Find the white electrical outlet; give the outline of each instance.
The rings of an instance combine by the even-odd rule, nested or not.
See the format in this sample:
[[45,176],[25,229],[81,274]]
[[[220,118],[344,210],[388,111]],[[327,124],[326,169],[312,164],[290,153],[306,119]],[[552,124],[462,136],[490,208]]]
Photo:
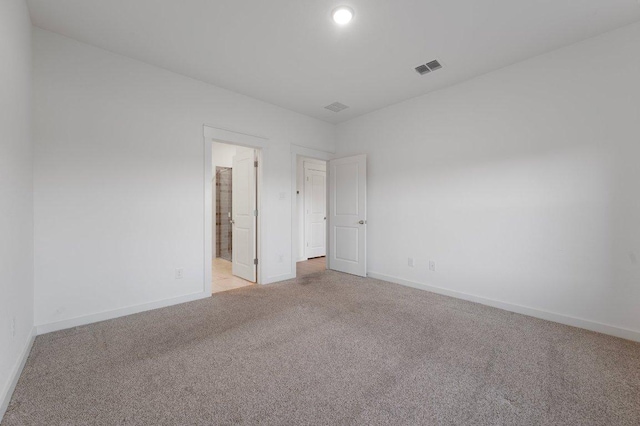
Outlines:
[[175,279],[182,279],[184,276],[184,268],[176,268],[175,271]]
[[433,272],[437,271],[436,270],[436,262],[432,260],[430,260],[429,263],[429,270]]
[[409,267],[414,267],[414,259],[410,257],[409,259],[408,257],[408,261],[407,263]]

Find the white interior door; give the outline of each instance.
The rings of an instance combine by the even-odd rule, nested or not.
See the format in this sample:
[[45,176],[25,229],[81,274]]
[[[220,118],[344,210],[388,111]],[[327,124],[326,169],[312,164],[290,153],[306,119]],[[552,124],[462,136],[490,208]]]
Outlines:
[[325,256],[326,254],[326,166],[321,164],[305,163],[304,199],[305,225],[305,258],[309,258]]
[[335,270],[361,276],[366,276],[366,231],[367,227],[366,218],[366,154],[329,161],[329,211],[329,239],[330,249],[329,268]]
[[232,165],[232,274],[249,281],[256,282],[256,266],[254,261],[256,257],[256,180],[255,149],[238,148],[237,153],[233,158]]

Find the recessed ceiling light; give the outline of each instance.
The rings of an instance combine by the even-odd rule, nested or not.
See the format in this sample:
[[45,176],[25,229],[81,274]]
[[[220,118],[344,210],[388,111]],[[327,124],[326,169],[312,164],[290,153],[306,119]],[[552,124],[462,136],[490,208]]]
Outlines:
[[350,22],[354,16],[354,12],[352,8],[345,6],[341,6],[336,8],[332,11],[332,15],[333,19],[336,23],[340,25],[344,25]]

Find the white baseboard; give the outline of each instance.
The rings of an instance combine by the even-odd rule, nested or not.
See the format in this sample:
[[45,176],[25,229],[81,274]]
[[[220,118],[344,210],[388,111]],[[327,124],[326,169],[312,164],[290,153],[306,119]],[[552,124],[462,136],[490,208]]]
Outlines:
[[28,338],[26,344],[9,377],[9,381],[6,387],[2,390],[2,394],[0,394],[0,423],[7,409],[16,386],[27,360],[36,336],[36,327],[33,327]]
[[56,322],[41,324],[36,326],[38,335],[61,330],[80,326],[133,314],[151,310],[161,308],[211,297],[211,291],[207,292],[200,292],[174,298],[166,299],[157,301],[103,312],[69,319]]
[[589,320],[556,313],[497,300],[487,298],[471,294],[456,291],[403,279],[375,272],[367,272],[369,277],[431,292],[474,302],[508,311],[530,316],[575,327],[581,328],[630,340],[640,342],[640,332],[597,322]]
[[264,280],[261,284],[270,284],[288,280],[296,278],[296,275],[293,273],[285,273],[287,274],[283,274],[276,276],[270,277]]

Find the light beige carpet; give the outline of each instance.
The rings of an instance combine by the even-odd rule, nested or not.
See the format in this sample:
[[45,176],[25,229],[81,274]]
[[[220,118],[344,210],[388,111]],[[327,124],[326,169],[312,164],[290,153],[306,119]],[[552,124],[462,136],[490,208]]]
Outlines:
[[212,298],[38,337],[1,425],[136,425],[309,424],[550,425],[640,425],[640,344],[565,326],[401,286],[327,271],[280,284],[250,287],[216,294]]

